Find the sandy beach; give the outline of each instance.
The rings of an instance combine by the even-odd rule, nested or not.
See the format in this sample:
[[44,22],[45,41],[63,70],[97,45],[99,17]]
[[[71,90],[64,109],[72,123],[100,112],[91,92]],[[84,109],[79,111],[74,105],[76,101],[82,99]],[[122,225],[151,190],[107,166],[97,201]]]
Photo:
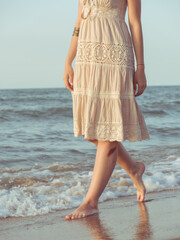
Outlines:
[[74,210],[75,209],[62,210],[55,213],[52,213],[41,216],[27,217],[9,217],[5,219],[1,218],[0,231],[0,239],[5,240],[22,240],[47,240],[52,239],[65,240],[77,239],[81,240],[100,239],[104,240],[106,239],[110,240],[121,239],[125,240],[127,239],[136,240],[134,239],[171,240],[180,239],[180,230],[179,226],[180,212],[180,190],[173,190],[169,191],[165,191],[157,193],[147,193],[145,202],[141,203],[136,200],[136,196],[128,196],[104,202],[99,204],[100,213],[82,219],[74,220],[65,220],[65,215]]

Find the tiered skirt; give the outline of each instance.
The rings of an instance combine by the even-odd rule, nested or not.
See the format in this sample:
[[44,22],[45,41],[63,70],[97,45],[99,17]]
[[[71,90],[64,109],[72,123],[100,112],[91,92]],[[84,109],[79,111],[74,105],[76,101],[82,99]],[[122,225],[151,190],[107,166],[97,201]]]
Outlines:
[[72,98],[73,102],[73,118],[74,136],[78,137],[81,135],[88,139],[96,139],[102,141],[117,141],[121,142],[127,140],[132,142],[150,139],[146,124],[142,113],[136,101],[133,88],[134,62],[134,56],[131,38],[125,21],[100,18],[93,19],[93,21],[89,19],[83,20],[80,28],[74,73]]

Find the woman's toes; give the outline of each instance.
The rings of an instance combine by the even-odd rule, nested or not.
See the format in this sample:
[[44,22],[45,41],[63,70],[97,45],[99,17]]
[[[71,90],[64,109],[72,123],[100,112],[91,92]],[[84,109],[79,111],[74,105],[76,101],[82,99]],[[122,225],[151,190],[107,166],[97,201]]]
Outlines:
[[68,219],[71,219],[71,215],[67,215],[66,218],[66,219],[70,220]]
[[137,194],[137,200],[139,200],[139,194]]
[[141,198],[141,193],[139,191],[137,195],[137,200],[141,201],[140,200]]
[[66,215],[66,219],[77,219],[85,217],[93,214],[98,212],[98,209],[95,209],[88,206],[89,207],[85,207],[83,206],[81,210],[79,206],[78,210],[77,208],[76,211],[68,215]]
[[82,218],[86,215],[83,213],[79,213],[77,218],[80,219],[78,218]]
[[73,214],[72,218],[70,219],[78,219],[80,214],[78,212],[77,214]]
[[144,200],[144,196],[142,196],[140,200],[142,203]]

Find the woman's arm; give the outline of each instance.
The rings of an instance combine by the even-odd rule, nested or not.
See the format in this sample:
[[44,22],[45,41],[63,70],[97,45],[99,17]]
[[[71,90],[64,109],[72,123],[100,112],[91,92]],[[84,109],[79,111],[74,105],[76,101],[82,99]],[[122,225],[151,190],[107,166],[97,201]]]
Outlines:
[[[68,90],[73,91],[73,86],[72,88],[73,82],[73,72],[72,63],[76,55],[77,49],[78,40],[78,36],[72,36],[72,37],[69,49],[65,62],[64,75],[63,77],[64,83],[67,89],[70,89]],[[80,0],[79,1],[78,14],[76,22],[74,27],[80,27],[81,21],[82,20],[81,17],[82,6],[81,5]],[[70,84],[69,82],[68,80],[70,80]],[[72,31],[73,33],[73,28]]]
[[[128,2],[128,17],[129,25],[131,33],[133,44],[135,52],[136,60],[137,64],[145,64],[144,63],[144,57],[143,40],[143,36],[141,22],[141,0],[127,0]],[[146,87],[146,79],[144,69],[144,65],[138,65],[137,68],[137,69],[134,75],[134,90],[136,93],[136,83],[138,86],[138,91],[135,96],[138,96],[142,94]]]

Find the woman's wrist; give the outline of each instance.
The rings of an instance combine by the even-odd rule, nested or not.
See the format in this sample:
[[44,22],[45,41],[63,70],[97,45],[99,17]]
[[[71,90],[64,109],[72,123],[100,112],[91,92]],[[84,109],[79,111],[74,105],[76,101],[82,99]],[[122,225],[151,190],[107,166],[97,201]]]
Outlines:
[[145,68],[145,64],[143,63],[137,63],[136,68],[138,70],[144,70]]
[[65,64],[70,65],[72,64],[72,61],[68,59],[66,59]]
[[140,70],[144,70],[146,68],[144,67],[140,67],[138,65],[136,69]]

